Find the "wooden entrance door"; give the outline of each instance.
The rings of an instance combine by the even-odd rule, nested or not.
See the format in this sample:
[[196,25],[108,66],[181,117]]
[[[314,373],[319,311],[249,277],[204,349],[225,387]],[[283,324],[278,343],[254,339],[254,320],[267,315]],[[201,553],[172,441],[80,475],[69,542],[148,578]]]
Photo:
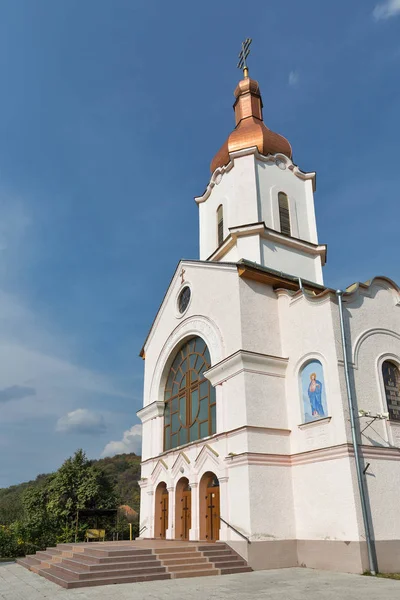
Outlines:
[[181,516],[182,523],[181,530],[181,539],[185,540],[189,540],[189,531],[191,527],[191,490],[185,490],[182,494],[181,503],[182,507]]
[[215,541],[219,539],[220,519],[220,497],[219,486],[213,487],[207,487],[206,504],[206,539],[209,541]]
[[164,539],[166,538],[166,532],[168,528],[168,519],[169,497],[168,490],[164,490],[160,502],[161,506],[160,527],[160,537]]

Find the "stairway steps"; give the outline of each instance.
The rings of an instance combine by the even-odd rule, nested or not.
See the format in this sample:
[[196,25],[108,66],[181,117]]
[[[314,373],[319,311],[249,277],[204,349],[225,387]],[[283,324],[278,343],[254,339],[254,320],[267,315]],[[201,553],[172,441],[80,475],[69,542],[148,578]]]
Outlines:
[[64,588],[78,588],[111,584],[205,576],[250,572],[252,570],[236,552],[224,543],[198,543],[176,544],[154,540],[153,546],[148,540],[142,546],[140,542],[125,542],[82,544],[62,544],[17,561],[22,566],[45,577]]

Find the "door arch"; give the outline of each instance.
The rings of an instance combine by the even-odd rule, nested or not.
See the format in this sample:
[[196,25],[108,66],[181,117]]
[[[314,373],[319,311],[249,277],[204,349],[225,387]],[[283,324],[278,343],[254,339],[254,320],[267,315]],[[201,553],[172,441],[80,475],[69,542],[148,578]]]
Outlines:
[[169,499],[169,497],[166,482],[160,482],[156,488],[155,497],[155,538],[166,539],[166,532],[168,528]]
[[178,482],[176,486],[175,515],[175,538],[182,540],[189,540],[189,531],[191,527],[191,489],[187,478],[183,477]]
[[220,494],[219,481],[215,474],[211,472],[207,472],[201,478],[199,487],[200,503],[200,540],[215,541],[219,539],[220,519]]

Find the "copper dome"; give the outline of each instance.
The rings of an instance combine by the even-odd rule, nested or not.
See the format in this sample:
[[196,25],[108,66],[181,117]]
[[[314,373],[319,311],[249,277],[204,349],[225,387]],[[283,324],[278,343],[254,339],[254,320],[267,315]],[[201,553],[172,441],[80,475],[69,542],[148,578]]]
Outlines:
[[287,139],[267,128],[263,121],[262,110],[263,105],[258,82],[247,77],[237,84],[234,94],[236,98],[234,106],[236,125],[234,130],[214,157],[210,167],[212,173],[216,168],[227,164],[230,160],[229,153],[247,148],[256,146],[259,152],[264,155],[281,153],[292,159],[292,150],[290,144]]

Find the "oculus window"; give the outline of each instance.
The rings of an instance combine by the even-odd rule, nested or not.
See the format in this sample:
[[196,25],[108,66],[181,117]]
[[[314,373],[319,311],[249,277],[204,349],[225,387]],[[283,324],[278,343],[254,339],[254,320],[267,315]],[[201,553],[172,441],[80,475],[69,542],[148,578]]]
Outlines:
[[168,450],[211,435],[216,432],[216,400],[215,389],[203,374],[211,367],[210,354],[205,342],[199,337],[194,337],[185,343],[179,350],[175,356],[167,380],[164,397],[165,402],[164,419],[164,450]]

